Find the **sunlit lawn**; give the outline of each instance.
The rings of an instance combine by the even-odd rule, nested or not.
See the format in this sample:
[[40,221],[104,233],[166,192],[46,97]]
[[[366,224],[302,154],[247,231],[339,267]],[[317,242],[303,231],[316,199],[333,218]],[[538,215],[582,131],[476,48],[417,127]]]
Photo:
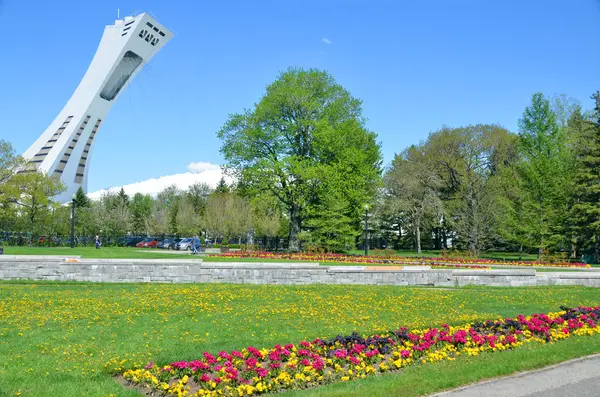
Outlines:
[[[238,349],[251,345],[258,347],[350,333],[355,330],[364,333],[380,332],[403,325],[411,327],[463,323],[473,320],[559,310],[560,305],[600,305],[600,290],[574,287],[542,288],[482,288],[448,289],[361,286],[262,286],[219,284],[166,285],[154,284],[28,283],[0,282],[0,396],[13,396],[19,393],[24,396],[134,396],[135,392],[125,389],[113,380],[104,365],[113,358],[142,366],[151,360],[160,363],[198,358],[202,352]],[[510,358],[518,359],[524,368],[600,351],[600,337],[579,337],[557,344],[547,353],[548,346],[527,347],[533,351],[492,354],[441,365],[433,364],[399,373],[353,383],[291,393],[300,396],[384,395],[389,392],[407,386],[413,387],[408,395],[417,395],[414,390],[431,391],[478,377],[491,376],[516,369]],[[419,378],[425,376],[436,376],[439,381],[422,383]],[[479,368],[468,376],[463,372],[470,368]],[[445,376],[437,376],[443,367]]]
[[[93,247],[76,247],[72,249],[68,247],[41,247],[15,246],[13,247],[4,247],[4,253],[7,255],[48,255],[71,256],[79,256],[86,258],[137,259],[202,259],[206,262],[266,262],[289,263],[296,263],[299,261],[289,260],[276,260],[252,258],[231,258],[211,257],[207,255],[192,255],[188,252],[176,253],[169,251],[157,249],[141,249],[129,247],[102,247],[100,250]],[[496,253],[496,258],[501,259],[501,254],[507,259],[516,260],[515,254]],[[336,265],[351,266],[351,265],[362,266],[362,264],[356,264],[342,262],[338,263],[326,263],[325,265],[332,266]],[[423,256],[439,256],[439,251],[425,251]],[[398,255],[409,256],[415,256],[411,252],[405,251],[398,251]],[[378,251],[371,250],[369,254],[377,255]],[[351,252],[359,255],[362,251],[353,251]],[[533,257],[526,259],[536,259]],[[490,258],[494,255],[489,254]]]
[[186,259],[197,258],[196,256],[192,256],[189,252],[175,253],[171,251],[159,249],[143,249],[132,247],[101,247],[99,250],[94,247],[77,247],[73,248],[67,247],[9,246],[4,248],[4,254],[9,255],[48,255],[71,256],[80,256],[84,258],[107,258],[130,259]]
[[[9,246],[4,248],[5,254],[12,255],[77,255],[89,258],[175,258],[190,256],[189,253],[185,253],[180,256],[161,249],[141,249],[130,247],[103,247],[97,250],[95,247],[76,247],[72,249],[68,247]],[[491,253],[482,253],[481,257],[486,258],[512,260],[518,260],[518,253],[489,252]],[[424,251],[420,256],[427,257],[436,257],[440,256],[440,251]],[[412,251],[402,250],[404,251],[396,251],[398,255],[402,256],[411,257],[418,256]],[[524,255],[523,260],[536,260],[536,255]],[[384,251],[370,250],[368,255],[381,255]],[[351,254],[363,255],[365,251],[356,250],[347,252]]]

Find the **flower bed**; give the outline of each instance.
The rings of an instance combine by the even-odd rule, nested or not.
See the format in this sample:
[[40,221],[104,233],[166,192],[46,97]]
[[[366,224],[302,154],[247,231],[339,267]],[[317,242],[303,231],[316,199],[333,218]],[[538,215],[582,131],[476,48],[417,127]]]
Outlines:
[[587,335],[600,334],[600,306],[569,309],[562,306],[560,312],[485,321],[457,326],[442,325],[438,328],[419,330],[397,329],[386,334],[363,337],[357,334],[313,341],[303,341],[298,344],[277,345],[270,349],[249,347],[240,351],[220,352],[215,355],[205,352],[197,360],[176,362],[163,366],[150,363],[146,367],[127,370],[122,375],[126,382],[155,395],[174,396],[238,396],[253,395],[282,390],[314,387],[322,384],[362,378],[400,369],[404,367],[446,360],[453,360],[462,355],[477,355],[483,352],[499,352],[533,342],[545,343],[559,341],[574,335]]
[[434,268],[488,268],[492,265],[537,267],[544,266],[559,267],[582,268],[589,268],[590,265],[583,263],[572,263],[568,262],[560,263],[531,262],[523,261],[497,261],[489,259],[460,259],[413,257],[387,256],[363,256],[325,253],[321,254],[307,253],[292,253],[252,252],[239,251],[222,254],[211,254],[210,257],[237,258],[241,259],[246,258],[281,260],[293,260],[309,262],[363,264],[367,265],[372,264],[407,265],[428,265]]

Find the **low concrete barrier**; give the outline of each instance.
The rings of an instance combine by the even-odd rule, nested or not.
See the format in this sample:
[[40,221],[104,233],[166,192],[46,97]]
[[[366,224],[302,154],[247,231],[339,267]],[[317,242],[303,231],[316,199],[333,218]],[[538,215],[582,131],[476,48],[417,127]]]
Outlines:
[[502,286],[573,285],[600,287],[600,273],[572,272],[554,272],[536,273],[535,269],[496,270],[446,269],[420,269],[416,267],[386,270],[381,268],[321,266],[316,263],[254,263],[240,262],[218,263],[206,263],[201,260],[159,259],[90,259],[50,257],[31,257],[8,256],[0,258],[0,280],[27,279],[32,280],[111,282],[218,283],[267,284],[352,284],[359,285],[440,286],[447,287],[473,285]]

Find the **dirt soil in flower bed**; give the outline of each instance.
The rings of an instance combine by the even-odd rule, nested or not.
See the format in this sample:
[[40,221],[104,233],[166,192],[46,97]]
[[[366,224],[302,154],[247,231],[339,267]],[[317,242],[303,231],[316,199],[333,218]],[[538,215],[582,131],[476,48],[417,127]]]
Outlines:
[[205,352],[198,360],[174,362],[168,365],[158,366],[150,362],[146,367],[127,370],[119,376],[120,383],[133,387],[149,396],[237,396],[261,394],[289,389],[307,389],[330,383],[341,382],[375,376],[388,372],[396,372],[405,367],[448,360],[452,361],[461,356],[476,356],[483,352],[500,352],[513,349],[532,342],[544,343],[560,341],[574,335],[592,335],[600,333],[600,306],[573,308],[561,307],[562,311],[553,313],[478,321],[455,327],[444,324],[436,328],[410,330],[403,328],[383,334],[363,337],[356,333],[348,336],[337,336],[328,340],[318,338],[311,342],[303,341],[298,344],[277,345],[270,349],[257,349],[253,347],[231,352],[222,351],[215,355]]

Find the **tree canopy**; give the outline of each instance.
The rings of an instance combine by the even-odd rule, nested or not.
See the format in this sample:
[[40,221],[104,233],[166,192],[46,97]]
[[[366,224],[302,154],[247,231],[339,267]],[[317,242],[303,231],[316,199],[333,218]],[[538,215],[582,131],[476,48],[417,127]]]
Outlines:
[[380,147],[376,140],[376,134],[366,129],[360,101],[353,97],[326,72],[314,69],[307,70],[294,68],[281,73],[277,80],[268,86],[264,95],[253,109],[231,115],[217,135],[223,142],[221,150],[228,162],[227,167],[245,188],[249,195],[255,196],[267,191],[278,199],[286,211],[290,226],[289,239],[290,250],[300,250],[298,235],[315,206],[322,205],[325,197],[333,192],[347,203],[347,213],[353,218],[364,204],[373,198],[379,183],[381,163]]

